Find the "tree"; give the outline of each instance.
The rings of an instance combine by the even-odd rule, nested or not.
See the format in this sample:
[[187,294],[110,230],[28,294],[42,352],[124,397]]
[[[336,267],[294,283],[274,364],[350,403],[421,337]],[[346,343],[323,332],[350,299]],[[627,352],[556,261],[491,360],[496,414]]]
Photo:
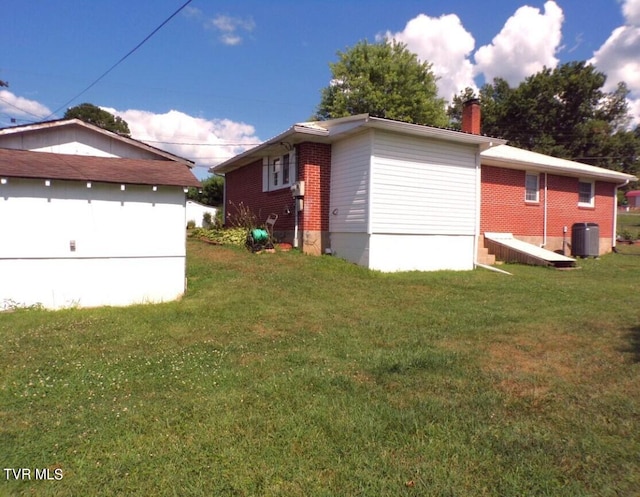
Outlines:
[[[503,79],[497,78],[482,87],[479,95],[482,108],[482,133],[505,138],[511,145],[558,157],[634,174],[640,169],[639,158],[640,143],[638,134],[628,130],[629,116],[626,98],[628,91],[625,83],[620,83],[614,91],[606,93],[603,89],[607,76],[585,62],[570,62],[553,69],[546,68],[528,78],[514,89]],[[451,119],[455,120],[463,99],[469,95],[466,89],[454,101],[448,112]]]
[[213,175],[202,181],[202,189],[190,188],[187,194],[187,198],[206,205],[215,206],[219,206],[223,204],[224,186],[224,177]]
[[339,61],[330,64],[333,79],[330,85],[322,90],[321,101],[317,108],[315,117],[321,120],[344,117],[362,113],[368,113],[373,116],[420,124],[443,126],[447,124],[444,100],[437,97],[436,78],[431,69],[431,64],[419,61],[416,55],[408,50],[405,44],[385,39],[383,42],[373,44],[363,41],[344,52],[338,52]]
[[129,124],[121,118],[110,113],[90,103],[84,103],[68,109],[65,113],[64,118],[69,119],[77,118],[83,121],[124,136],[130,136]]

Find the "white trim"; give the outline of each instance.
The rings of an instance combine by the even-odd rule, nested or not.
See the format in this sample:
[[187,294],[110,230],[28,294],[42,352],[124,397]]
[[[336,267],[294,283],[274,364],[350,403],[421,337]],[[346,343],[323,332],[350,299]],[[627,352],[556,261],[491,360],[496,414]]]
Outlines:
[[513,169],[544,172],[566,176],[581,177],[620,182],[628,180],[633,181],[638,180],[635,176],[603,168],[533,152],[506,145],[497,145],[481,152],[482,164]]
[[[584,207],[591,208],[595,207],[595,181],[590,179],[582,178],[578,178],[578,207]],[[590,184],[590,198],[589,202],[585,202],[580,200],[581,194],[580,188],[580,184]]]
[[[276,156],[263,158],[263,169],[262,192],[272,191],[276,191],[289,188],[296,182],[297,178],[296,157],[295,150],[291,150],[290,152]],[[288,181],[284,181],[285,164],[288,168]]]
[[[540,176],[538,172],[530,171],[526,171],[525,176],[525,197],[524,199],[526,203],[540,203]],[[528,198],[530,191],[527,180],[531,177],[535,177],[536,181],[535,192],[535,198],[533,199]]]

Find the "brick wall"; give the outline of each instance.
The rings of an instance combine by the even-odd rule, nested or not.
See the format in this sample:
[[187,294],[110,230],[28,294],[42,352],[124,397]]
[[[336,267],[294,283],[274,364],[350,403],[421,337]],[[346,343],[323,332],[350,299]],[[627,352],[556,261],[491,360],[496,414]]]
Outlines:
[[543,207],[544,197],[544,191],[540,190],[540,202],[533,204],[525,201],[525,171],[521,171],[483,165],[481,169],[481,233],[487,232],[509,232],[515,235],[542,236],[544,215]]
[[262,159],[244,167],[230,172],[225,175],[226,200],[225,211],[225,223],[229,225],[237,211],[237,207],[242,204],[253,212],[261,225],[271,213],[276,213],[279,217],[274,228],[275,232],[283,232],[294,231],[294,203],[289,187],[270,192],[262,192]]
[[[304,207],[299,219],[299,231],[302,236],[302,249],[306,252],[321,254],[328,245],[331,156],[331,145],[306,142],[297,146],[296,180],[305,180]],[[226,223],[230,224],[234,215],[241,204],[250,209],[262,224],[270,213],[276,213],[279,217],[274,230],[277,236],[284,241],[293,242],[293,234],[295,223],[295,205],[289,187],[269,192],[262,192],[262,159],[225,175],[226,192]]]
[[[481,232],[510,232],[519,238],[540,244],[544,235],[544,211],[545,193],[544,189],[545,175],[539,174],[540,187],[539,202],[535,203],[525,202],[525,171],[514,170],[503,168],[483,165],[481,171]],[[547,236],[551,241],[549,248],[553,250],[561,247],[564,226],[568,229],[567,237],[571,238],[571,228],[574,223],[583,222],[593,222],[599,224],[600,238],[607,241],[600,244],[604,251],[610,250],[612,228],[615,184],[596,181],[594,208],[578,207],[578,178],[565,177],[549,174],[547,178]]]
[[331,170],[331,146],[327,144],[322,144],[306,142],[299,145],[298,152],[299,178],[305,182],[304,210],[300,229],[314,231],[329,231],[329,225],[330,174]]

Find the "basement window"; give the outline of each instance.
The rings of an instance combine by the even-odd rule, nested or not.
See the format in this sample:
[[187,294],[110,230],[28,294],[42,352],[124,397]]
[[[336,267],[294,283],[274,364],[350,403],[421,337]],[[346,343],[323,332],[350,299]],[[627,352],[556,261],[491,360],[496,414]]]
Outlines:
[[525,179],[525,202],[539,202],[539,174],[527,172]]
[[581,207],[594,207],[594,182],[592,181],[580,179],[578,183],[578,205]]

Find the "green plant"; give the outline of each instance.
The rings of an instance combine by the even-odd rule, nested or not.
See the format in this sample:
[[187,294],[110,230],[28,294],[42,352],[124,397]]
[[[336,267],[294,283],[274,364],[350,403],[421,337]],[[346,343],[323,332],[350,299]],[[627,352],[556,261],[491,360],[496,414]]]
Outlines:
[[203,215],[203,227],[208,228],[212,228],[214,225],[212,221],[212,216],[210,212],[205,212]]
[[191,230],[195,228],[196,226],[196,224],[194,220],[189,220],[187,223],[187,229]]
[[258,216],[247,206],[242,202],[236,205],[236,204],[230,201],[229,205],[234,211],[227,214],[229,223],[230,226],[243,228],[247,230],[250,230],[258,227]]

